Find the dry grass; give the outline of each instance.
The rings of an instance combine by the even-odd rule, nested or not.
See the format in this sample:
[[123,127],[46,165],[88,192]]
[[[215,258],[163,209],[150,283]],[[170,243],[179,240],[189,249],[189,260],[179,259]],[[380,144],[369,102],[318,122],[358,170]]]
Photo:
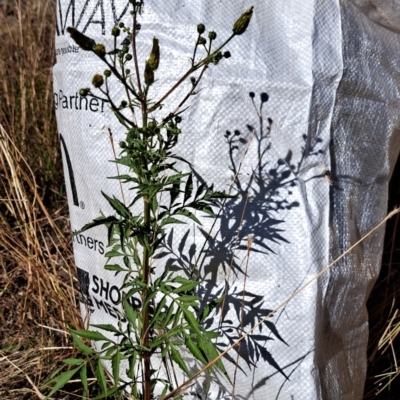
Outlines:
[[40,386],[59,360],[71,352],[69,338],[65,331],[69,325],[79,326],[80,320],[76,302],[76,282],[71,249],[69,224],[61,174],[59,148],[52,102],[52,90],[51,71],[54,59],[54,24],[55,8],[54,1],[29,1],[29,10],[22,6],[27,2],[9,1],[0,6],[1,39],[0,44],[0,262],[0,399],[39,399]]
[[[1,400],[39,399],[44,391],[43,382],[59,361],[74,352],[66,331],[69,325],[79,326],[81,322],[76,301],[76,283],[72,254],[71,238],[52,100],[52,66],[54,62],[54,34],[55,0],[7,0],[0,3],[0,253],[0,396]],[[388,225],[382,273],[369,302],[371,325],[369,356],[369,367],[365,399],[388,399],[396,392],[395,385],[400,379],[394,380],[400,373],[400,315],[399,232],[400,222],[398,214]],[[399,204],[400,162],[392,179],[390,209]],[[70,393],[57,398],[78,398]]]

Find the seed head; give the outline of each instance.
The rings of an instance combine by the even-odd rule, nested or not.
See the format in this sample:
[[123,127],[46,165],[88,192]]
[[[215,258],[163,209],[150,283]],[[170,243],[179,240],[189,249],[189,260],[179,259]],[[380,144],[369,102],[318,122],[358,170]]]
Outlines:
[[243,13],[235,23],[233,27],[233,32],[235,35],[239,35],[243,34],[246,30],[249,24],[252,17],[254,7],[252,6]]
[[96,45],[95,41],[87,36],[83,34],[76,29],[72,27],[68,27],[67,30],[73,40],[77,43],[79,47],[86,51],[92,51],[94,46]]
[[151,52],[148,61],[147,59],[147,63],[152,70],[153,71],[157,70],[158,66],[159,66],[160,54],[159,42],[157,38],[153,37],[153,44]]
[[205,38],[201,36],[198,38],[198,45],[205,45],[207,43],[206,38]]
[[203,34],[205,32],[205,28],[204,24],[198,24],[197,27],[197,31],[199,34]]
[[114,26],[111,31],[111,35],[115,37],[118,37],[120,34],[120,28],[118,26]]
[[105,46],[102,44],[96,44],[93,48],[94,53],[101,58],[104,58],[106,53]]
[[99,74],[95,74],[92,80],[92,83],[95,88],[99,88],[104,84],[104,80],[102,75]]
[[211,30],[208,34],[209,39],[211,40],[215,40],[217,36],[216,32],[212,31]]
[[85,97],[89,94],[90,90],[90,88],[81,88],[79,91],[79,95],[83,97]]

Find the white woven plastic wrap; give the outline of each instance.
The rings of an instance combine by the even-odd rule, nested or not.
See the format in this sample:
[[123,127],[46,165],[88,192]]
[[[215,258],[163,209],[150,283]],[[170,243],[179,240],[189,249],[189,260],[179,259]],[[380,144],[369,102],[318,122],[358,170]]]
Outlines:
[[[207,245],[202,268],[203,283],[200,295],[207,298],[221,292],[229,282],[228,296],[221,324],[218,315],[208,322],[222,332],[218,347],[222,350],[288,298],[377,224],[386,215],[387,187],[400,146],[400,35],[400,7],[397,1],[281,0],[257,0],[252,4],[239,0],[185,0],[163,1],[147,0],[140,21],[142,27],[137,39],[141,64],[150,51],[153,35],[160,40],[161,60],[157,76],[160,80],[151,89],[154,98],[159,97],[186,71],[197,35],[196,25],[201,22],[210,30],[216,30],[221,41],[230,35],[233,22],[249,6],[254,5],[254,15],[248,30],[228,45],[232,57],[207,70],[200,95],[193,97],[184,116],[183,134],[177,151],[192,163],[195,174],[220,190],[231,190],[239,197],[228,201]],[[366,367],[366,349],[368,336],[367,299],[380,268],[383,234],[383,228],[345,257],[318,280],[308,286],[243,341],[239,351],[231,350],[223,361],[230,376],[236,376],[235,387],[217,375],[208,389],[200,378],[183,399],[211,399],[354,400],[362,398]],[[105,104],[95,99],[79,98],[78,90],[89,85],[93,75],[105,69],[93,53],[81,51],[69,37],[65,27],[73,26],[106,46],[112,47],[111,28],[120,21],[129,22],[125,0],[58,0],[56,40],[57,62],[54,68],[54,97],[63,158],[72,229],[77,230],[103,212],[110,215],[111,211],[101,192],[121,197],[118,181],[106,179],[117,174],[109,134],[111,130],[116,149],[125,131]],[[107,235],[106,228],[96,228],[74,237],[74,255],[81,287],[82,315],[92,323],[115,323],[120,315],[120,278],[104,270]],[[213,221],[202,216],[202,229],[191,224],[172,228],[167,236],[163,257],[155,261],[157,272],[179,265],[184,270],[202,246]],[[173,110],[178,94],[166,102],[163,111]],[[116,86],[112,93],[122,100],[123,92]],[[125,191],[127,202],[133,195],[131,191]],[[245,318],[240,321],[243,303]]]

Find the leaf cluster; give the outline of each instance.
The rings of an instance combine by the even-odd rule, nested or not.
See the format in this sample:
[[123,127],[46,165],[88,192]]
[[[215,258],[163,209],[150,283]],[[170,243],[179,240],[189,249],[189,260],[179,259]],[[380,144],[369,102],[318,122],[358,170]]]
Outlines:
[[[198,93],[197,88],[207,68],[231,56],[229,51],[221,51],[232,39],[245,31],[252,15],[252,8],[246,11],[235,24],[231,35],[215,48],[217,32],[211,31],[204,37],[205,27],[202,23],[197,26],[197,36],[189,68],[175,84],[155,102],[149,97],[150,89],[156,82],[156,75],[162,56],[158,39],[154,37],[152,48],[141,74],[136,49],[136,36],[141,32],[138,18],[143,10],[144,2],[130,0],[132,21],[131,28],[121,22],[111,30],[115,45],[111,50],[70,26],[67,30],[74,41],[85,51],[92,52],[106,64],[105,72],[94,74],[92,82],[94,89],[82,88],[79,95],[94,97],[106,102],[126,131],[125,139],[119,143],[121,153],[113,161],[126,172],[110,178],[118,180],[125,189],[134,191],[133,200],[128,204],[122,199],[102,193],[113,211],[112,215],[102,215],[83,227],[82,231],[101,225],[107,229],[109,249],[105,269],[123,275],[121,307],[125,318],[113,324],[92,325],[90,329],[82,331],[71,330],[72,339],[84,356],[80,359],[66,359],[63,364],[73,368],[56,376],[51,381],[54,385],[49,397],[79,373],[84,389],[84,398],[88,393],[87,373],[89,361],[93,363],[101,393],[99,399],[128,390],[137,399],[151,400],[157,384],[163,386],[162,398],[180,384],[172,377],[175,364],[185,375],[190,378],[190,369],[184,354],[189,355],[204,366],[219,356],[215,341],[220,334],[204,328],[203,323],[218,303],[214,299],[199,312],[201,299],[196,295],[200,282],[196,279],[168,269],[156,271],[153,258],[166,235],[167,225],[191,222],[201,225],[199,215],[203,214],[215,218],[213,208],[219,200],[230,197],[205,183],[195,184],[193,173],[180,171],[177,166],[190,164],[174,151],[182,132],[182,108],[191,96]],[[174,110],[157,119],[153,112],[163,110],[165,100],[187,80],[191,83]],[[124,89],[125,99],[114,99],[110,93],[109,86],[119,84]],[[108,386],[104,364],[111,363],[113,386]],[[167,380],[160,376],[157,360],[161,361],[168,375]],[[219,359],[214,366],[226,375],[226,369]],[[131,298],[136,298],[141,304],[139,308],[132,307]],[[93,349],[83,342],[90,339],[94,345]],[[127,36],[119,43],[121,33]],[[140,207],[142,212],[132,212]]]

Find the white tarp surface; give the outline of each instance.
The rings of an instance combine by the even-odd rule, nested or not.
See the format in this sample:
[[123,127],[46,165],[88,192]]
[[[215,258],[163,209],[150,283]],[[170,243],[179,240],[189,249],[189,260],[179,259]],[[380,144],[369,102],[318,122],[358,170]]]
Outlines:
[[[254,15],[247,32],[228,44],[232,57],[206,72],[200,95],[193,97],[184,118],[184,132],[177,151],[192,163],[195,173],[222,190],[231,189],[239,198],[229,201],[214,230],[202,267],[202,296],[206,298],[220,292],[229,283],[227,302],[221,325],[221,350],[240,335],[240,311],[244,293],[245,315],[243,330],[247,331],[381,221],[386,214],[388,183],[400,146],[400,35],[400,7],[398,1],[280,0],[255,0],[253,4],[238,0],[188,0],[161,1],[147,0],[140,21],[142,28],[137,38],[141,66],[150,51],[153,36],[159,37],[161,52],[160,67],[150,93],[157,99],[187,69],[197,35],[196,25],[201,22],[218,33],[217,41],[229,37],[234,20],[249,6],[254,5]],[[382,228],[338,263],[319,280],[306,288],[243,342],[238,353],[232,350],[223,362],[232,377],[238,360],[234,399],[331,400],[356,400],[362,398],[365,374],[368,331],[366,301],[380,268],[383,234]],[[72,229],[76,231],[102,213],[112,213],[101,192],[121,197],[118,181],[106,179],[117,174],[109,135],[111,129],[116,150],[125,131],[105,104],[95,99],[79,98],[78,90],[89,85],[94,74],[106,68],[93,53],[81,51],[67,34],[66,27],[72,26],[112,49],[111,28],[121,20],[129,23],[124,0],[58,0],[56,42],[57,62],[54,68],[54,98],[63,158]],[[82,314],[93,323],[115,323],[120,313],[118,286],[122,279],[104,270],[107,235],[106,228],[94,228],[74,238],[74,254],[82,291]],[[204,235],[198,226],[188,225],[171,228],[163,250],[170,253],[155,261],[158,273],[168,266],[180,265],[184,271],[204,243]],[[232,399],[232,387],[225,379],[217,378],[207,390],[200,379],[184,399]],[[178,94],[165,103],[164,110],[174,110]],[[208,232],[213,222],[208,218],[202,218],[204,232]],[[123,92],[117,86],[112,90],[117,99],[123,99]],[[209,326],[219,326],[217,314]],[[253,239],[251,250],[247,252],[249,238]],[[134,195],[126,190],[127,201]]]

